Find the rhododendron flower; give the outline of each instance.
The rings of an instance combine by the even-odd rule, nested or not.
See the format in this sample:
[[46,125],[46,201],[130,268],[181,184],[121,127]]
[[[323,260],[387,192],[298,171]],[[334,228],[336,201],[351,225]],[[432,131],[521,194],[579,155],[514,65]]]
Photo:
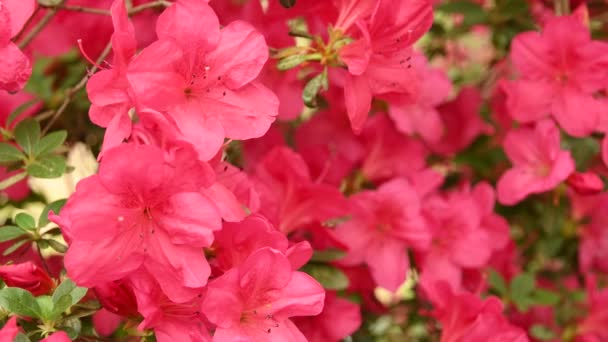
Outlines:
[[214,231],[221,228],[221,220],[213,204],[197,190],[212,182],[212,172],[207,164],[199,162],[193,150],[185,148],[165,152],[153,146],[128,144],[119,146],[108,151],[100,165],[99,174],[80,181],[74,195],[70,197],[60,216],[53,219],[60,225],[70,245],[65,258],[65,264],[70,278],[80,285],[90,287],[128,277],[134,272],[143,268],[154,277],[168,297],[176,301],[188,300],[206,283],[210,269],[200,248],[211,245]]
[[456,293],[445,283],[424,284],[425,290],[432,286],[437,288],[431,291],[439,295],[434,301],[435,308],[432,314],[440,322],[442,327],[441,342],[528,342],[527,334],[521,329],[510,324],[502,314],[503,306],[500,300],[492,296],[484,300],[475,295],[467,293]]
[[8,342],[10,341],[14,341],[15,337],[19,334],[19,328],[17,325],[16,317],[14,316],[7,321],[0,331],[0,341],[4,341]]
[[394,125],[386,114],[376,114],[368,120],[363,131],[359,137],[364,149],[364,153],[361,170],[366,179],[374,182],[378,182],[398,177],[408,177],[420,171],[425,167],[426,159],[429,153],[422,142],[411,137],[406,136],[396,130]]
[[7,286],[18,287],[29,291],[36,296],[50,293],[55,286],[54,282],[44,270],[33,263],[28,261],[24,263],[10,265],[0,266],[0,279],[2,279]]
[[393,92],[402,93],[409,91],[412,83],[416,83],[416,78],[409,68],[409,59],[412,53],[411,45],[419,39],[430,27],[433,21],[432,4],[426,0],[401,1],[397,3],[390,0],[379,0],[375,4],[371,1],[341,1],[341,16],[338,20],[338,29],[342,27],[346,28],[353,27],[345,33],[355,38],[354,42],[343,47],[339,52],[340,59],[347,65],[348,71],[344,88],[345,99],[348,115],[354,132],[360,132],[366,119],[371,107],[372,96]]
[[538,121],[534,128],[526,127],[517,128],[509,132],[505,138],[504,145],[505,152],[513,164],[513,168],[506,171],[499,180],[497,184],[498,199],[502,204],[511,205],[515,204],[531,194],[541,193],[552,189],[567,178],[574,171],[575,165],[569,151],[565,151],[560,148],[560,132],[551,120]]
[[488,203],[484,203],[465,192],[453,192],[445,195],[434,195],[423,202],[423,212],[432,235],[432,241],[427,252],[422,254],[421,266],[422,272],[421,278],[430,283],[439,280],[446,282],[454,289],[460,289],[462,284],[462,273],[464,269],[478,269],[487,264],[494,248],[494,243],[503,244],[504,240],[500,241],[493,241],[492,229],[482,227],[482,217],[490,215],[487,211]]
[[270,248],[263,248],[253,253],[238,267],[232,269],[209,283],[206,295],[202,305],[202,311],[211,322],[217,325],[212,341],[305,341],[306,339],[289,318],[295,316],[309,316],[318,314],[323,310],[324,290],[316,281],[305,273],[293,271],[288,259],[280,252]]
[[[396,179],[383,184],[375,191],[364,191],[357,193],[350,198],[352,215],[351,219],[336,228],[336,237],[348,247],[348,255],[339,262],[348,265],[354,265],[360,263],[366,263],[370,269],[373,278],[378,285],[392,291],[396,291],[405,280],[409,264],[407,254],[407,247],[422,250],[428,248],[431,237],[420,212],[420,201],[416,192],[409,182],[403,179]],[[391,272],[386,272],[386,265],[391,265]]]
[[3,63],[0,63],[0,90],[11,92],[17,92],[23,88],[31,75],[32,69],[30,61],[17,46],[10,40],[19,33],[26,22],[33,13],[37,2],[33,0],[2,0],[0,3],[0,59]]
[[139,273],[130,279],[137,299],[138,309],[145,319],[139,325],[140,330],[149,329],[153,329],[156,337],[159,342],[183,341],[190,342],[204,342],[212,340],[203,319],[200,307],[204,290],[199,291],[197,296],[186,302],[176,303],[170,300],[158,284],[149,274]]
[[260,213],[267,217],[282,233],[289,233],[308,224],[315,222],[322,222],[334,218],[340,217],[345,215],[346,202],[338,189],[333,186],[313,182],[308,167],[303,159],[296,153],[285,147],[277,147],[269,152],[257,166],[253,178],[255,186],[260,195]]
[[361,325],[362,319],[359,305],[344,298],[338,297],[335,292],[327,292],[326,294],[323,312],[317,316],[296,318],[293,320],[305,336],[309,342],[338,342],[354,333]]
[[203,160],[209,160],[218,152],[226,137],[240,140],[260,137],[266,132],[278,113],[278,100],[272,92],[255,80],[268,58],[268,50],[263,36],[247,23],[239,21],[234,22],[221,29],[215,13],[204,1],[180,0],[166,10],[158,19],[156,30],[159,39],[173,42],[176,50],[182,53],[181,58],[167,65],[158,63],[168,51],[158,44],[147,47],[133,61],[129,67],[128,77],[137,99],[142,105],[161,111],[167,111],[175,121],[184,139],[193,144]]
[[272,248],[284,254],[289,260],[293,269],[298,269],[308,261],[312,255],[312,250],[309,243],[305,241],[295,244],[290,247],[286,236],[271,225],[269,221],[262,216],[254,213],[241,222],[237,223],[225,223],[221,231],[216,232],[215,237],[215,242],[213,246],[213,252],[215,256],[212,264],[220,270],[224,272],[240,265],[254,252],[261,248],[268,247]]
[[452,85],[445,72],[439,69],[431,68],[423,54],[416,53],[411,61],[416,75],[416,83],[417,87],[413,92],[405,94],[389,94],[386,97],[390,104],[388,113],[391,118],[400,132],[410,135],[417,134],[427,141],[436,142],[443,136],[444,132],[443,122],[436,107],[446,100],[452,90]]
[[532,122],[551,114],[568,134],[579,137],[586,136],[596,130],[603,107],[600,100],[595,98],[595,93],[604,89],[608,80],[608,43],[591,40],[589,28],[575,15],[550,18],[544,26],[542,32],[526,32],[516,36],[512,44],[511,59],[520,76],[517,80],[503,84],[507,94],[507,108],[514,118],[522,122]]

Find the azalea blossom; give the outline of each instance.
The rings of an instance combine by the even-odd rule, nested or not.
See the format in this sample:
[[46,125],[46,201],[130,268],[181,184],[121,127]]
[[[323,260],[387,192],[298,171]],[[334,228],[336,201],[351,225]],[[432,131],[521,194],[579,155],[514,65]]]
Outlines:
[[0,3],[0,59],[3,61],[0,64],[0,89],[11,93],[15,93],[23,88],[31,75],[32,69],[30,61],[19,48],[16,44],[11,41],[22,29],[24,25],[33,13],[36,6],[36,1],[32,0],[2,0]]

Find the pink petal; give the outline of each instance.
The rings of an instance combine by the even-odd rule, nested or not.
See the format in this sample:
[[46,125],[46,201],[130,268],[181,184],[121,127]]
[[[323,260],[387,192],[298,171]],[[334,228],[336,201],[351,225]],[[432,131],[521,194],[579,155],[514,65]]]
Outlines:
[[14,43],[9,43],[4,46],[0,46],[0,59],[3,61],[0,64],[0,90],[5,90],[11,93],[21,90],[27,82],[32,72],[32,68],[29,60],[19,49]]
[[565,88],[561,93],[554,101],[552,111],[555,118],[563,129],[569,134],[576,137],[584,137],[589,135],[594,131],[598,129],[600,114],[603,114],[602,110],[604,109],[600,101],[594,99],[592,95],[588,95],[571,88]]
[[202,47],[206,50],[209,50],[216,46],[220,38],[220,26],[219,21],[215,13],[205,1],[191,0],[180,0],[163,12],[159,17],[157,21],[156,30],[157,36],[161,39],[171,38],[176,40],[180,46],[196,48]]
[[[377,285],[387,289],[393,293],[405,282],[406,276],[409,266],[409,261],[403,243],[393,240],[383,240],[367,246],[366,262],[370,269],[373,278]],[[390,265],[390,271],[387,271],[386,265]]]
[[366,76],[352,76],[348,75],[346,78],[346,82],[344,88],[344,93],[347,111],[353,131],[357,133],[361,131],[371,108],[372,93]]
[[213,203],[201,194],[197,193],[184,193],[175,194],[169,198],[166,206],[163,211],[159,224],[169,233],[171,242],[178,245],[188,245],[194,247],[205,247],[210,246],[213,241],[213,232],[221,229],[221,219]]

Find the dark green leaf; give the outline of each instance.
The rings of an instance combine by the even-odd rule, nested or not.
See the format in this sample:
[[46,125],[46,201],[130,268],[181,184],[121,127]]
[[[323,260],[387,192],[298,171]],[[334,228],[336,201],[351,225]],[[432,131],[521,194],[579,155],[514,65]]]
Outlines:
[[6,121],[6,127],[9,127],[15,119],[17,119],[22,113],[33,105],[39,102],[39,100],[37,99],[33,99],[31,100],[26,102],[17,107],[8,117]]
[[539,324],[535,324],[531,326],[529,331],[531,336],[539,340],[552,340],[556,337],[554,332],[547,327],[544,326]]
[[66,199],[61,199],[63,200],[58,200],[48,204],[40,215],[38,223],[40,227],[44,226],[50,222],[48,218],[49,211],[53,211],[53,213],[58,214],[63,206],[65,205],[66,201]]
[[9,255],[17,250],[26,243],[30,241],[27,239],[26,239],[16,242],[5,250],[4,251],[1,255],[5,256]]
[[10,312],[23,316],[37,318],[41,317],[41,310],[33,295],[28,291],[18,288],[8,287],[0,290],[0,306]]
[[337,249],[326,249],[328,250],[318,251],[314,251],[311,261],[315,262],[319,262],[323,263],[333,261],[340,259],[345,256],[346,253],[344,251]]
[[533,299],[536,304],[541,305],[551,305],[551,306],[555,305],[559,303],[561,299],[560,295],[554,292],[548,290],[540,289],[536,289],[533,294]]
[[15,129],[14,134],[16,142],[22,147],[25,153],[29,155],[33,155],[36,150],[40,140],[40,125],[36,120],[32,119],[27,119],[18,123]]
[[317,105],[317,97],[319,93],[322,89],[327,91],[328,85],[327,69],[324,69],[324,71],[310,80],[305,86],[303,91],[302,98],[306,106],[314,109]]
[[5,226],[0,228],[0,242],[3,242],[15,239],[16,238],[25,234],[27,234],[25,230],[17,226]]
[[55,240],[49,239],[50,240],[46,240],[50,247],[54,250],[60,253],[63,253],[67,252],[67,246]]
[[24,213],[20,213],[16,215],[15,219],[15,223],[20,227],[27,230],[31,230],[36,228],[36,223],[33,217],[28,214]]
[[70,295],[72,300],[72,305],[76,304],[86,295],[87,289],[81,287],[77,287],[75,283],[69,279],[66,278],[56,289],[52,297],[54,303],[57,303],[62,297],[66,295]]
[[323,264],[309,264],[304,266],[302,270],[307,273],[318,281],[324,288],[332,290],[343,290],[347,288],[349,284],[349,281],[346,275],[340,270],[332,266]]
[[64,143],[67,136],[67,131],[63,130],[59,131],[53,132],[43,137],[40,141],[37,149],[35,153],[37,155],[42,155],[53,151]]
[[4,143],[0,143],[0,163],[7,162],[12,162],[22,160],[24,157],[24,155],[19,149],[12,145]]
[[279,1],[283,7],[287,8],[291,8],[296,5],[296,0],[279,0]]
[[490,269],[488,273],[488,281],[492,288],[502,295],[506,295],[508,294],[508,290],[507,285],[502,275],[493,269]]
[[31,342],[31,341],[26,335],[22,333],[18,333],[15,337],[13,341],[14,342]]
[[534,277],[530,274],[526,273],[522,273],[515,277],[511,282],[510,286],[511,296],[514,300],[520,297],[526,297],[531,294],[535,287],[535,281]]
[[464,28],[474,25],[480,24],[486,22],[486,12],[479,4],[469,1],[460,0],[460,1],[447,2],[437,7],[437,11],[452,14],[461,14],[464,16],[462,24]]
[[28,164],[26,169],[29,175],[34,177],[41,178],[56,178],[61,176],[65,173],[66,165],[65,160],[61,156],[55,155],[46,155],[39,158]]

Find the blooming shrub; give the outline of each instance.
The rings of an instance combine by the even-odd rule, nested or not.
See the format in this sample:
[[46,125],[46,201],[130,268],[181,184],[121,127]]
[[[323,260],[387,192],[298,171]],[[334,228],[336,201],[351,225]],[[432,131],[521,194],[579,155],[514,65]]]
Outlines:
[[529,0],[0,0],[0,341],[185,341],[243,342],[436,341],[445,342],[608,341],[608,133],[608,3],[604,1]]

